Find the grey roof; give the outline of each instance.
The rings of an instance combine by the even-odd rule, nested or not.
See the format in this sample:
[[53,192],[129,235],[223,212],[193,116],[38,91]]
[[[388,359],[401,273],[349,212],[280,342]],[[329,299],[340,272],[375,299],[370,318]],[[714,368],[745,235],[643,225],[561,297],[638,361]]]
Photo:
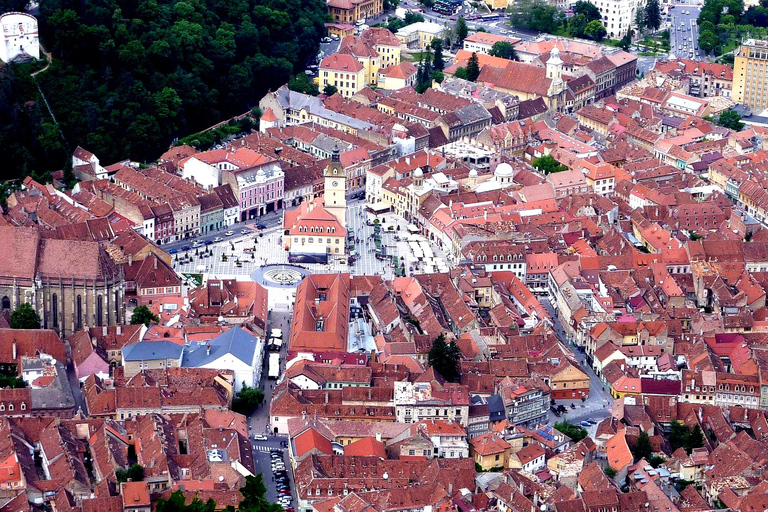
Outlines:
[[459,109],[454,112],[464,125],[465,125],[480,121],[491,121],[491,115],[483,105],[478,103],[474,103]]
[[[204,343],[195,344],[185,350],[182,362],[182,367],[201,367],[215,361],[229,353],[249,366],[253,364],[255,353],[258,343],[258,338],[239,327],[235,327]],[[210,353],[207,352],[210,345]]]
[[166,359],[177,359],[181,357],[183,350],[183,346],[167,341],[153,341],[149,342],[141,342],[126,346],[122,348],[122,355],[124,360],[129,361],[142,361]]
[[498,421],[506,418],[506,410],[501,396],[494,394],[487,398],[490,417],[490,421]]
[[30,390],[31,408],[34,410],[64,408],[74,408],[76,404],[73,394],[68,382],[66,368],[62,363],[55,362],[56,373],[56,377],[49,386],[42,388],[34,388]]
[[328,119],[361,130],[371,130],[376,127],[369,123],[328,109],[319,98],[290,90],[284,85],[275,92],[277,101],[284,110],[289,109],[298,111],[303,109],[322,118]]

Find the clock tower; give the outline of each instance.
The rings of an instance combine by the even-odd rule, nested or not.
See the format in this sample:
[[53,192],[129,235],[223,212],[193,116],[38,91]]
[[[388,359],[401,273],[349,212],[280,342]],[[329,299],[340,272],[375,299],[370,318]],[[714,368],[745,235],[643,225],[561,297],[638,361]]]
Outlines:
[[346,229],[346,177],[344,169],[340,162],[340,152],[338,146],[335,146],[332,153],[331,161],[326,168],[324,172],[324,196],[323,200],[325,209],[336,217]]

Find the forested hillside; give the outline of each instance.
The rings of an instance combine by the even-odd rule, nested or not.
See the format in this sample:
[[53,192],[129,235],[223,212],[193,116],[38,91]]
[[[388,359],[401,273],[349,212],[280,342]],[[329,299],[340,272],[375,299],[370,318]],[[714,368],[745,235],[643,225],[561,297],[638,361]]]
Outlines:
[[189,134],[253,107],[269,88],[276,88],[302,69],[308,58],[314,54],[325,27],[324,0],[41,0],[39,19],[42,43],[54,58],[51,67],[36,77],[65,134],[66,143],[59,140],[27,68],[9,65],[0,70],[0,145],[9,155],[1,169],[3,179],[61,168],[67,155],[77,144],[90,149],[106,164],[128,157],[141,161],[154,160],[177,137]]

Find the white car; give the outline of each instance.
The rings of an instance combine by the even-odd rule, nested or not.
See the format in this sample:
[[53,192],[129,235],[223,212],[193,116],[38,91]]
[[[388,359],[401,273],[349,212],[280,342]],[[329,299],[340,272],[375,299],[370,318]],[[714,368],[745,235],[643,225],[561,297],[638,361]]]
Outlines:
[[268,440],[268,437],[266,435],[262,434],[254,434],[253,439],[259,441],[264,441]]
[[232,236],[234,235],[234,231],[230,231],[232,230],[225,232],[225,236]]

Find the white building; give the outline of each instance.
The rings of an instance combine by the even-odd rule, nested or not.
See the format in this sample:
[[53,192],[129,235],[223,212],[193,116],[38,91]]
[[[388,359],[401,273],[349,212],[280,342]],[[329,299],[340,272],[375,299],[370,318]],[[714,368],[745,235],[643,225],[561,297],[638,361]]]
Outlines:
[[0,27],[2,27],[3,39],[0,49],[0,60],[7,63],[16,60],[26,60],[30,58],[39,59],[39,49],[38,26],[36,18],[26,13],[10,12],[0,16]]
[[259,387],[264,350],[264,343],[262,339],[252,335],[240,327],[234,327],[229,330],[203,344],[194,345],[190,348],[185,348],[182,361],[182,367],[206,368],[220,370],[232,370],[235,375],[235,392],[241,391],[243,384],[253,387]]
[[613,39],[620,39],[626,34],[628,30],[632,30],[637,10],[643,8],[644,4],[643,0],[595,0],[595,4],[598,8],[602,16],[602,22],[606,29],[608,36]]

